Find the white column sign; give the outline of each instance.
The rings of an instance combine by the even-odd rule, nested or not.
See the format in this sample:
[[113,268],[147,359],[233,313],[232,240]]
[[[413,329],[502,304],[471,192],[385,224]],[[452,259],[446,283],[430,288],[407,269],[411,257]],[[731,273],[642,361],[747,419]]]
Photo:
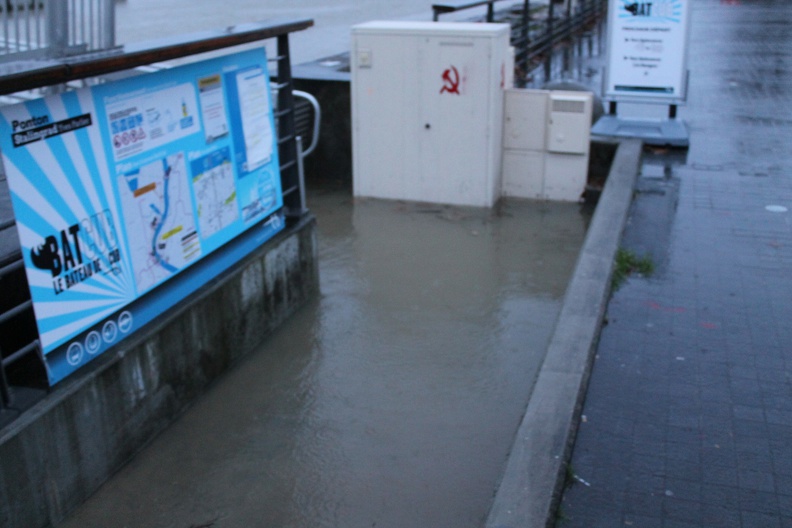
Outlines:
[[605,97],[611,99],[656,102],[668,104],[683,102],[686,97],[686,54],[689,14],[689,0],[611,0],[609,5],[608,26],[608,65],[606,75]]

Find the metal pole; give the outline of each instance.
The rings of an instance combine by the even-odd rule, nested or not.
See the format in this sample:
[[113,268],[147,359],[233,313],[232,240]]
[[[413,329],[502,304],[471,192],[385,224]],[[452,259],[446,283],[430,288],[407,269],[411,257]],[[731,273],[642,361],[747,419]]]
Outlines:
[[35,17],[36,39],[36,49],[40,49],[43,47],[42,38],[42,21],[44,10],[44,5],[36,1],[35,8]]
[[547,45],[545,67],[545,82],[549,82],[551,77],[552,59],[552,54],[554,45],[553,32],[554,2],[554,0],[550,0],[548,5],[547,24]]
[[50,56],[55,57],[59,57],[64,55],[68,45],[68,6],[66,1],[62,0],[48,0],[46,6],[47,28],[47,40]]
[[109,49],[115,46],[115,32],[116,28],[115,5],[114,0],[103,0],[102,23],[103,32],[101,42],[100,44],[103,49]]
[[[277,78],[279,84],[283,87],[278,90],[278,112],[284,112],[279,118],[279,138],[291,138],[280,146],[280,162],[282,166],[289,166],[286,170],[289,174],[281,174],[285,182],[284,188],[287,189],[294,185],[299,186],[298,164],[295,134],[294,106],[289,39],[288,34],[277,36],[278,69]],[[301,215],[299,197],[292,194],[284,197],[284,205],[287,216],[293,217]]]
[[493,1],[488,2],[487,17],[487,22],[491,24],[494,20],[494,8]]
[[530,38],[530,0],[524,0],[522,22],[522,47],[520,63],[521,77],[518,79],[519,87],[525,87],[526,83],[526,79],[528,72],[528,58]]
[[302,137],[298,135],[295,139],[296,139],[297,158],[298,168],[299,200],[299,214],[301,215],[306,212],[306,196],[304,172],[304,164],[303,159],[304,155]]
[[3,14],[3,25],[4,47],[5,50],[4,54],[8,54],[10,40],[9,27],[9,12],[5,9],[2,10]]

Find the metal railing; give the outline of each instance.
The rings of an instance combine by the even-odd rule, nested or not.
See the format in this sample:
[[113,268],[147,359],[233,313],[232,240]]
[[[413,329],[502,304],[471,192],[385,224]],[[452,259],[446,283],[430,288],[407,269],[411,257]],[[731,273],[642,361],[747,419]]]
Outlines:
[[[0,303],[0,428],[17,417],[37,399],[43,397],[47,382],[39,343],[38,336],[21,253],[17,252],[6,257],[4,264],[0,268],[0,287],[3,293]],[[13,229],[13,221],[0,224],[0,230]],[[24,383],[20,383],[20,374],[24,371]]]
[[[560,13],[557,12],[553,0],[548,4],[544,23],[531,24],[527,9],[523,9],[522,22],[512,33],[512,44],[516,47],[515,63],[517,71],[515,77],[519,85],[524,85],[526,76],[531,69],[531,64],[537,64],[544,57],[545,79],[550,79],[551,58],[552,50],[556,45],[591,26],[604,15],[607,7],[607,0],[565,0]],[[524,3],[528,6],[528,0]]]
[[113,0],[0,0],[0,61],[12,61],[36,59],[46,57],[62,57],[67,55],[112,48],[115,44],[115,9]]
[[[545,61],[545,77],[549,79],[550,56],[553,49],[558,43],[570,38],[575,34],[585,29],[601,18],[607,7],[607,0],[566,0],[559,6],[552,0],[547,4],[542,3],[532,7],[530,0],[523,0],[510,9],[505,17],[501,16],[493,10],[493,6],[498,0],[438,3],[432,5],[435,22],[440,14],[472,9],[486,4],[488,9],[487,14],[482,20],[488,22],[508,22],[512,25],[511,42],[515,49],[515,81],[518,86],[523,86],[532,64],[537,64],[543,57]],[[544,14],[544,20],[534,20],[534,15]]]
[[493,22],[494,18],[494,4],[499,0],[450,0],[452,1],[439,2],[432,5],[433,15],[433,21],[438,21],[440,15],[470,9],[481,6],[486,5],[487,9],[486,22]]

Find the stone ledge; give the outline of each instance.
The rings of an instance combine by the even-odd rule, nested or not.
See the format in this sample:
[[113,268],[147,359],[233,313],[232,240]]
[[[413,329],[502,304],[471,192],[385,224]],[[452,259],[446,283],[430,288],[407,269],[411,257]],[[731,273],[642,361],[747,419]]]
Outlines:
[[564,482],[566,462],[571,452],[598,338],[609,295],[613,262],[626,221],[640,164],[642,144],[639,140],[628,139],[620,143],[608,175],[607,181],[590,226],[550,342],[544,362],[540,370],[506,465],[505,470],[486,523],[486,528],[521,528],[552,527],[555,523],[555,513]]

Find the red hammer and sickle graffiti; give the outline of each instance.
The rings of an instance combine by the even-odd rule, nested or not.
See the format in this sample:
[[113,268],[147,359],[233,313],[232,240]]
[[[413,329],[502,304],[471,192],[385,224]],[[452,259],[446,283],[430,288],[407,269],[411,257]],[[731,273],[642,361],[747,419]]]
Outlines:
[[457,69],[452,65],[450,69],[446,69],[442,75],[442,77],[444,84],[440,91],[441,94],[446,93],[455,94],[460,95],[459,89],[460,79],[459,73]]

